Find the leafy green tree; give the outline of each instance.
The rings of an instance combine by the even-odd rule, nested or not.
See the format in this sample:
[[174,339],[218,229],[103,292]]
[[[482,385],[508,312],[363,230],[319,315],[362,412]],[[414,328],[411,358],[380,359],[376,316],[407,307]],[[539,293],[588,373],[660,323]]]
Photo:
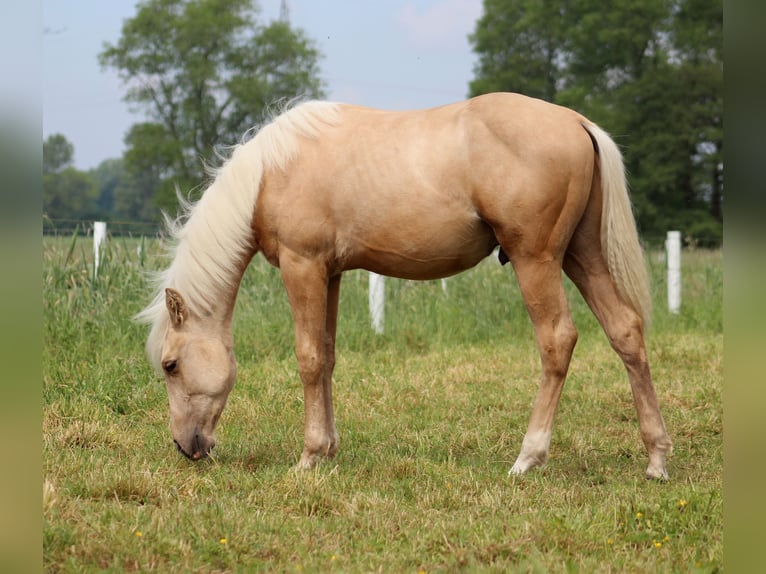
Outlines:
[[622,111],[615,124],[619,132],[631,135],[626,140],[626,159],[633,186],[638,218],[646,234],[661,237],[667,229],[675,228],[705,245],[718,244],[722,239],[723,149],[722,106],[722,13],[720,3],[703,0],[682,0],[670,3],[666,18],[656,25],[655,40],[646,50],[641,66],[630,82],[614,93],[615,101]]
[[699,178],[691,183],[697,189],[701,189],[703,198],[710,202],[710,214],[718,223],[722,222],[723,180],[723,102],[722,98],[723,72],[723,15],[720,2],[712,0],[686,0],[679,3],[674,30],[674,43],[685,72],[683,84],[687,86],[686,96],[689,103],[692,127],[698,143],[695,148],[694,163],[700,168],[695,171]]
[[566,47],[566,32],[564,15],[557,3],[528,0],[484,0],[484,13],[477,23],[475,31],[468,37],[479,58],[474,70],[476,76],[470,84],[470,95],[500,91],[520,92],[549,101],[554,101],[562,73],[562,68]]
[[52,134],[43,142],[43,174],[49,174],[56,173],[72,165],[74,154],[74,146],[68,141],[64,135],[58,133]]
[[204,166],[217,164],[216,147],[237,144],[244,132],[261,121],[266,110],[278,100],[297,96],[318,97],[323,96],[318,65],[319,53],[313,42],[301,31],[282,21],[259,24],[257,6],[250,0],[145,0],[138,4],[137,15],[125,21],[119,41],[113,45],[106,45],[100,56],[102,66],[116,69],[128,87],[126,100],[148,113],[150,121],[134,127],[127,136],[126,170],[133,178],[133,189],[141,194],[137,201],[151,200],[157,205],[175,204],[172,181],[184,190],[204,180]]
[[187,191],[200,182],[174,175],[171,167],[180,153],[181,144],[159,123],[146,122],[133,125],[126,136],[127,150],[124,157],[125,172],[122,183],[115,191],[115,211],[123,219],[137,221],[152,221],[157,219],[158,208],[173,212],[175,205],[174,186]]
[[68,219],[73,220],[92,219],[96,214],[96,204],[97,190],[93,179],[86,173],[71,167],[67,167],[56,173],[43,174],[43,211],[46,216],[52,219]]
[[95,168],[89,172],[96,186],[97,191],[96,209],[101,220],[111,220],[115,214],[115,193],[122,183],[124,179],[124,162],[122,158],[104,160]]
[[51,134],[43,143],[43,214],[52,219],[81,219],[92,218],[96,212],[96,197],[97,193],[95,183],[89,174],[75,169],[72,165],[74,154],[74,146],[61,134]]

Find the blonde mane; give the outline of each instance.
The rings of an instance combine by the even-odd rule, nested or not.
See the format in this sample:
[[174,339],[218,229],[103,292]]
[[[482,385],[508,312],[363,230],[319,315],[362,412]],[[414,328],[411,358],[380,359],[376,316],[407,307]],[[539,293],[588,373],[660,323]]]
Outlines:
[[159,370],[162,346],[168,320],[165,304],[165,288],[173,288],[181,292],[191,312],[199,316],[211,315],[222,294],[237,290],[245,258],[252,254],[253,242],[251,223],[263,172],[268,169],[285,169],[298,152],[300,138],[317,138],[324,126],[339,124],[340,116],[338,105],[329,102],[309,101],[282,113],[258,131],[254,137],[234,147],[229,159],[215,172],[213,181],[196,204],[180,199],[181,213],[175,221],[166,216],[167,229],[171,239],[168,253],[172,261],[168,269],[154,274],[155,295],[151,303],[134,317],[138,322],[151,325],[146,348],[151,363]]

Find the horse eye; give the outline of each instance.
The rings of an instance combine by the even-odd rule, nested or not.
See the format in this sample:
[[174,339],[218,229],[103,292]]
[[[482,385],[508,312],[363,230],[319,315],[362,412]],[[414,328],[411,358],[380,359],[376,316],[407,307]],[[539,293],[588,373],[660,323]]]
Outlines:
[[162,367],[165,372],[170,375],[174,374],[177,370],[177,362],[175,359],[171,359],[162,362]]

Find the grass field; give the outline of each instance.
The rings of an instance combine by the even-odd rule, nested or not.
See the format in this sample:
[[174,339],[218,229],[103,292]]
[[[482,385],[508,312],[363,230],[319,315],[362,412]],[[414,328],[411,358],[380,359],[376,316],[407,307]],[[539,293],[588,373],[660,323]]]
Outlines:
[[215,456],[198,464],[185,460],[171,447],[165,386],[151,371],[143,355],[144,330],[130,319],[150,298],[144,271],[163,266],[156,241],[110,239],[98,277],[93,277],[90,242],[81,238],[44,240],[44,493],[44,565],[48,572],[327,572],[715,572],[723,568],[722,463],[722,252],[695,251],[683,253],[683,304],[680,316],[670,316],[664,308],[664,266],[658,253],[650,258],[656,310],[647,345],[662,409],[675,449],[669,460],[670,482],[647,482],[643,477],[646,461],[625,372],[578,293],[567,283],[572,311],[580,336],[560,406],[548,465],[519,478],[506,475],[520,447],[537,384],[539,362],[530,325],[511,271],[491,257],[472,271],[448,280],[445,294],[439,282],[388,281],[385,335],[377,336],[369,329],[366,273],[347,273],[342,288],[334,398],[342,448],[335,459],[308,473],[292,473],[302,446],[302,395],[293,354],[290,313],[277,271],[257,257],[245,275],[237,306],[235,336],[240,375],[220,424]]

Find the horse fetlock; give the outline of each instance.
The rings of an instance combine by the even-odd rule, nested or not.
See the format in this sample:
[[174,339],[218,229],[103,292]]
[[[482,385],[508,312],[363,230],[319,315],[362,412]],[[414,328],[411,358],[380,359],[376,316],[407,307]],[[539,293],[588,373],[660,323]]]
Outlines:
[[337,431],[321,436],[316,436],[306,439],[299,467],[312,468],[323,459],[334,457],[338,450],[339,446],[339,439]]
[[649,464],[646,471],[646,479],[668,480],[669,476],[666,467],[666,453],[670,451],[672,447],[669,440],[664,444],[649,451]]
[[301,458],[294,468],[298,471],[310,470],[321,464],[324,460],[333,458],[337,452],[338,444],[337,442],[320,451],[310,451],[306,449],[302,452]]
[[298,463],[295,465],[294,470],[299,471],[311,470],[317,466],[321,461],[322,457],[315,454],[308,453],[304,450]]
[[668,480],[669,476],[666,467],[666,456],[672,452],[672,441],[665,430],[664,425],[660,419],[659,424],[654,425],[650,430],[642,429],[641,436],[649,458],[649,462],[646,472],[646,478],[652,480]]
[[662,437],[654,441],[653,445],[654,449],[662,453],[663,455],[671,453],[673,449],[672,441],[668,435],[663,433]]
[[340,441],[338,431],[334,429],[330,434],[330,442],[328,447],[326,457],[330,458],[334,457],[337,453],[339,449]]
[[323,459],[328,457],[328,446],[321,448],[310,448],[305,445],[300,460],[297,466],[298,469],[311,469],[318,465]]

